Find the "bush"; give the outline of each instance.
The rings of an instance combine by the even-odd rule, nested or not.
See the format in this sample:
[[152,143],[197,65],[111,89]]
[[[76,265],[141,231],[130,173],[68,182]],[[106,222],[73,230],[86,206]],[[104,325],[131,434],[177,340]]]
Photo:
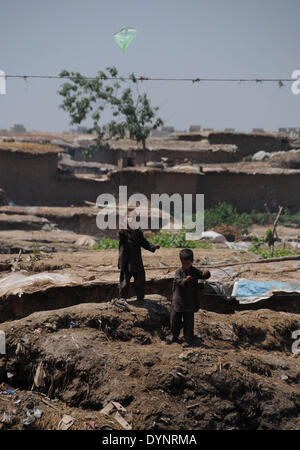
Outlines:
[[[248,233],[248,227],[253,224],[264,225],[270,224],[270,220],[274,221],[277,215],[277,212],[271,214],[271,215],[266,212],[261,212],[253,211],[250,213],[238,213],[236,209],[230,204],[223,202],[219,202],[215,208],[207,209],[204,212],[204,222],[205,230],[214,228],[223,224],[231,226],[234,225],[242,233]],[[291,224],[300,225],[300,211],[295,214],[291,214],[289,210],[285,209],[281,215],[278,223],[282,225],[289,225]]]
[[252,222],[251,219],[247,213],[243,213],[239,214],[235,208],[231,205],[224,202],[219,202],[215,208],[205,210],[204,215],[204,226],[206,230],[211,229],[222,224],[230,225],[234,225],[243,233],[247,233],[248,229]]
[[207,241],[202,241],[186,240],[185,235],[187,231],[183,228],[177,232],[164,232],[162,231],[156,234],[152,235],[149,239],[150,242],[161,245],[161,247],[170,248],[204,248],[208,249],[211,248],[211,243]]
[[94,245],[93,250],[99,250],[114,249],[118,248],[119,244],[118,240],[107,238],[103,238],[105,239],[100,239],[98,240],[98,244]]
[[255,236],[252,240],[252,245],[249,250],[265,259],[276,257],[288,256],[292,255],[296,255],[300,253],[299,250],[288,248],[278,248],[274,247],[273,255],[271,255],[270,250],[270,232],[272,235],[272,230],[267,230],[265,236],[259,237]]
[[[208,241],[194,241],[186,240],[185,237],[186,230],[182,229],[177,232],[164,232],[162,231],[156,234],[153,234],[149,237],[149,241],[154,244],[158,244],[162,247],[169,248],[197,248],[210,249],[212,244]],[[100,239],[97,244],[92,248],[95,250],[99,250],[114,249],[118,248],[118,240],[107,238],[103,239]]]

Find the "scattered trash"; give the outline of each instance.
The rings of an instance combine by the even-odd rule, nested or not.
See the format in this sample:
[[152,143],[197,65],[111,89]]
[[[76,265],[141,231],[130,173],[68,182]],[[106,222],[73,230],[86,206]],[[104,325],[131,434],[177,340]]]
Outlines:
[[14,401],[15,406],[16,405],[21,403],[21,399],[16,399],[18,400]]
[[100,413],[106,415],[110,415],[113,411],[117,410],[115,415],[114,416],[115,420],[126,430],[132,430],[132,425],[126,420],[124,418],[120,413],[121,412],[125,415],[127,411],[126,410],[119,402],[111,401],[100,411]]
[[179,358],[184,361],[185,361],[189,359],[196,354],[195,353],[193,350],[189,350],[186,352],[184,352],[179,355]]
[[281,380],[285,381],[288,380],[289,377],[287,375],[283,374],[280,376]]
[[7,413],[3,413],[3,414],[0,420],[1,423],[10,423],[12,419],[12,415]]
[[61,430],[67,430],[73,425],[75,420],[72,416],[68,415],[63,415],[62,419],[61,420],[58,425],[58,428]]
[[[95,421],[91,421],[88,425],[87,429],[90,430],[99,430],[101,429],[100,425],[98,425]],[[106,428],[111,430],[113,428]]]
[[247,242],[242,241],[238,242],[226,242],[226,245],[232,249],[233,250],[237,250],[248,251],[252,244],[252,242]]
[[7,378],[9,379],[13,378],[15,374],[11,372],[7,372]]
[[203,239],[207,239],[212,241],[214,243],[222,243],[227,242],[227,239],[221,234],[214,231],[206,231],[201,234],[201,240]]
[[132,425],[131,425],[121,416],[119,412],[116,412],[115,416],[114,417],[117,422],[126,430],[132,430]]
[[78,348],[79,350],[80,347],[75,340],[74,336],[72,334],[71,338],[74,343],[77,349]]
[[47,223],[44,225],[43,224],[42,230],[46,231],[50,231],[54,228],[53,227],[51,224]]
[[34,330],[34,333],[39,334],[41,334],[42,330],[42,328],[38,328]]
[[39,409],[35,409],[33,412],[35,418],[41,418],[41,417],[43,413],[43,411]]
[[26,417],[22,419],[21,422],[23,425],[27,426],[35,422],[35,418],[33,417]]
[[211,294],[219,296],[224,300],[230,300],[230,296],[228,296],[222,283],[206,281],[205,284],[205,291],[205,295],[211,295]]
[[43,367],[43,363],[41,360],[38,366],[34,377],[34,381],[33,385],[36,387],[43,387],[45,383],[44,384],[45,373]]
[[195,404],[189,405],[185,408],[189,409],[192,409],[196,407],[201,406],[201,403],[197,403]]
[[159,261],[159,267],[163,268],[167,268],[169,266],[167,266],[163,263]]
[[6,391],[8,395],[13,396],[14,395],[14,391],[9,389],[6,390]]
[[87,247],[92,248],[97,244],[96,240],[95,240],[89,236],[82,236],[75,241],[75,245],[81,247]]
[[111,402],[114,407],[120,412],[126,413],[126,409],[118,402],[113,401]]
[[268,153],[264,151],[259,151],[252,155],[252,160],[255,161],[263,161],[269,159],[270,159],[271,156],[270,153]]
[[100,413],[105,415],[109,415],[110,413],[114,408],[114,406],[112,402],[109,402],[100,412]]
[[43,325],[49,330],[56,331],[57,329],[57,325],[54,323],[55,324],[51,323],[48,322]]
[[29,339],[25,337],[24,337],[18,342],[15,353],[17,355],[25,355],[27,353],[28,349]]
[[170,423],[170,418],[168,417],[162,417],[164,416],[160,417],[159,421],[165,423],[167,425],[171,424]]
[[120,299],[116,298],[112,300],[112,303],[123,310],[124,311],[129,311],[129,306],[125,299],[121,298]]
[[75,321],[71,321],[70,324],[70,328],[79,328],[79,324]]
[[176,372],[177,375],[181,378],[185,380],[186,379],[185,375],[184,375],[180,372]]
[[40,409],[27,409],[26,413],[26,417],[22,419],[22,424],[26,426],[27,426],[35,422],[35,420],[41,418],[41,417],[43,413]]

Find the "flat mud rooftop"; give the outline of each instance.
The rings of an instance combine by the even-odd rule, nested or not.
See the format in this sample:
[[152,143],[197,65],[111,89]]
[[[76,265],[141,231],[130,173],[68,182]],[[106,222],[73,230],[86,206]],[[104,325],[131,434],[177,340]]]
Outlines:
[[[129,311],[123,311],[110,302],[117,292],[116,250],[92,251],[43,255],[0,255],[0,280],[10,274],[42,274],[46,272],[67,276],[69,282],[59,286],[48,284],[33,286],[11,292],[0,299],[0,330],[6,333],[6,355],[0,356],[0,429],[6,429],[165,429],[300,429],[300,365],[298,356],[292,352],[292,333],[300,328],[300,300],[296,296],[274,298],[257,303],[255,310],[241,310],[238,304],[213,297],[203,298],[202,309],[196,314],[195,333],[203,335],[191,349],[183,349],[180,344],[166,345],[165,339],[169,332],[170,297],[174,270],[168,267],[178,266],[178,249],[162,249],[155,254],[143,253],[147,276],[147,294],[144,306],[137,305],[133,296],[129,301]],[[269,263],[249,263],[256,258],[248,253],[223,249],[208,250],[194,249],[196,265],[240,262],[244,263],[212,270],[212,279],[230,287],[235,279],[242,277],[259,280],[275,279],[289,281],[299,279],[300,264],[298,260]]]

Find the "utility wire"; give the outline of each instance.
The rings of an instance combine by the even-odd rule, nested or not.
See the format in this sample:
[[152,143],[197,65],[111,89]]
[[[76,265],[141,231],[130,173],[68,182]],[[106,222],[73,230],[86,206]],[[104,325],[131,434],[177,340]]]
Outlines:
[[[275,82],[281,85],[285,82],[291,82],[299,80],[299,78],[198,78],[161,78],[140,76],[135,78],[138,81],[175,81],[190,82],[194,83],[199,82],[253,82],[259,83],[268,82]],[[21,78],[25,80],[30,78],[35,79],[76,79],[77,75],[72,76],[46,75],[28,75],[8,74],[2,75],[0,73],[0,77],[9,78]],[[83,79],[90,80],[96,80],[100,79],[101,81],[110,80],[120,80],[133,81],[130,77],[112,77],[102,78],[96,77],[82,76]]]

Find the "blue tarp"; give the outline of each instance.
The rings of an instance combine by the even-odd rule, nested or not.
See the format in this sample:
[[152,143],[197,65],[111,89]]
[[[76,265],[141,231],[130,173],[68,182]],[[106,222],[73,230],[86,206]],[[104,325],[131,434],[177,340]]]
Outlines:
[[293,293],[300,294],[300,282],[291,282],[269,281],[256,281],[245,279],[240,279],[239,281],[235,282],[232,294],[240,303],[244,303],[255,302],[259,300],[266,299],[275,294],[282,293],[292,294]]

